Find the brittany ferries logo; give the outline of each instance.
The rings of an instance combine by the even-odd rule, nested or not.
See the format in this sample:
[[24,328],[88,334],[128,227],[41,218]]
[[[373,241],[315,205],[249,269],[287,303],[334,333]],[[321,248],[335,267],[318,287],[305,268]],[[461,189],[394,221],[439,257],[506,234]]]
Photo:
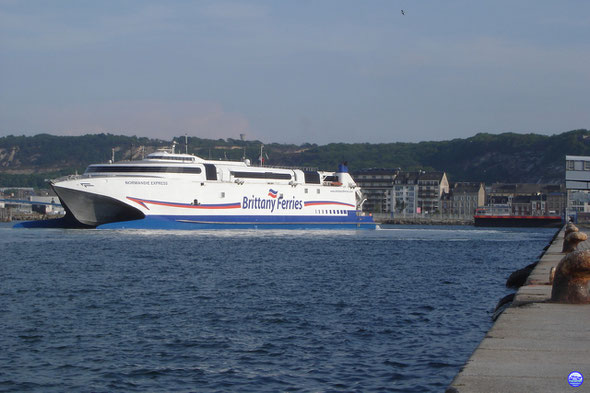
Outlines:
[[304,205],[302,200],[295,199],[295,196],[291,199],[286,199],[278,195],[278,191],[269,188],[268,196],[271,198],[263,198],[252,196],[251,198],[246,196],[243,197],[242,205],[242,209],[255,210],[270,210],[271,213],[275,211],[284,210],[301,210]]

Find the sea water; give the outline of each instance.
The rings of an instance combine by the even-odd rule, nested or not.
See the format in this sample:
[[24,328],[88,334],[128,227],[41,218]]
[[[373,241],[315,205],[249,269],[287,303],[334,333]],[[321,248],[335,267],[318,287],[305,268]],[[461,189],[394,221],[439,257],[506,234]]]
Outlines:
[[535,261],[556,231],[552,229],[479,229],[468,227],[395,227],[373,231],[147,231],[16,229],[0,225],[0,391],[37,392],[345,392],[443,392],[492,325],[491,314],[497,301],[507,293],[504,282],[511,272]]

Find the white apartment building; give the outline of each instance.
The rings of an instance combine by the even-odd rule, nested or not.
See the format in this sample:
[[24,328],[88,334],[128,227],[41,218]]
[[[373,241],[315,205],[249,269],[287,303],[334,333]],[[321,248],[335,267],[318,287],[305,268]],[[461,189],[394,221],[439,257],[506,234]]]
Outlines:
[[565,174],[567,198],[567,206],[566,208],[567,214],[574,214],[578,212],[590,212],[590,156],[580,156],[566,155],[566,169]]

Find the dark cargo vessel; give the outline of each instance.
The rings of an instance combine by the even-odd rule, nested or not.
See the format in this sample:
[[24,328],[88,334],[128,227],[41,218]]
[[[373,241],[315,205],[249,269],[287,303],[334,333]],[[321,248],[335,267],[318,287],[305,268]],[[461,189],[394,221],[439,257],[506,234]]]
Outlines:
[[562,216],[526,216],[504,215],[496,215],[476,214],[474,217],[474,225],[480,227],[560,227],[562,224]]

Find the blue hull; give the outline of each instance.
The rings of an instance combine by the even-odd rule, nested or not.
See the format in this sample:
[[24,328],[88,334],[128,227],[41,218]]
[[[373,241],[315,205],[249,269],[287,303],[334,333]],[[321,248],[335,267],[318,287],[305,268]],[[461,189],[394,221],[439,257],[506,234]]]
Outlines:
[[287,216],[207,216],[200,217],[190,216],[148,216],[144,219],[104,224],[97,227],[97,229],[165,229],[184,230],[207,229],[376,229],[376,225],[371,216],[361,216],[351,215],[347,217],[328,217],[306,216],[299,217]]

